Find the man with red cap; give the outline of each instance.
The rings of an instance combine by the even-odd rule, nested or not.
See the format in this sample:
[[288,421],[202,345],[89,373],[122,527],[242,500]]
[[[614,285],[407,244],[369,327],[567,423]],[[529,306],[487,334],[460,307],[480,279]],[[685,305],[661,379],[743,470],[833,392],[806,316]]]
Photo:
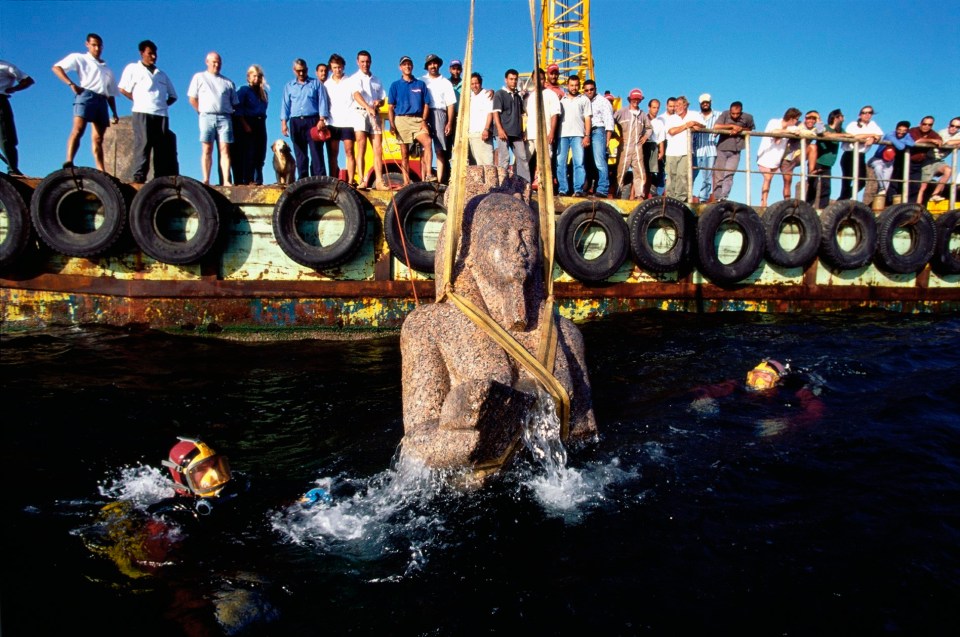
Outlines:
[[628,106],[620,109],[614,116],[614,120],[620,127],[621,132],[620,151],[618,155],[617,183],[623,185],[627,170],[631,171],[633,176],[628,198],[632,200],[643,197],[647,179],[647,168],[644,162],[644,147],[652,133],[652,125],[647,113],[639,107],[644,98],[642,91],[638,88],[633,88],[628,95]]

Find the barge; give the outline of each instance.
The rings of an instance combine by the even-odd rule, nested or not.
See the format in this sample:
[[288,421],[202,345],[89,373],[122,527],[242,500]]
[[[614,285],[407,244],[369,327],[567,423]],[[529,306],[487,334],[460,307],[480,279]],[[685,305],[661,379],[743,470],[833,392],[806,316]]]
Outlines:
[[[398,329],[414,306],[434,301],[433,250],[444,217],[443,186],[422,182],[394,191],[359,190],[330,177],[306,178],[288,186],[207,187],[188,177],[163,177],[136,186],[89,168],[67,168],[41,179],[0,177],[0,332],[9,333],[62,325],[142,326],[155,329],[224,335],[342,335]],[[696,312],[745,311],[786,313],[835,311],[864,308],[910,313],[957,312],[960,308],[960,231],[957,210],[933,213],[916,204],[899,204],[877,214],[856,201],[838,201],[820,212],[794,198],[758,211],[737,202],[690,206],[664,196],[642,201],[560,197],[557,201],[557,253],[554,290],[560,314],[579,322],[615,313],[645,310]]]

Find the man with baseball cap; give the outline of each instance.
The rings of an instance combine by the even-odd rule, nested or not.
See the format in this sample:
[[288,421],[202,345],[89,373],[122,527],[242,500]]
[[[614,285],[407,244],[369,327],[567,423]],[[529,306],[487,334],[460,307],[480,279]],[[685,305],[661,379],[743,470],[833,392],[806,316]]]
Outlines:
[[424,67],[427,73],[421,77],[427,87],[431,102],[428,120],[428,126],[433,143],[433,148],[436,156],[438,181],[442,183],[447,176],[447,170],[449,159],[449,152],[448,137],[452,134],[455,117],[455,107],[458,100],[451,81],[439,74],[439,69],[444,61],[438,56],[432,53],[426,56]]
[[400,58],[399,67],[402,75],[401,79],[392,83],[388,92],[388,115],[391,128],[400,141],[401,165],[403,185],[410,184],[409,171],[408,145],[418,140],[422,147],[421,166],[424,180],[431,180],[431,167],[432,161],[430,136],[427,125],[430,105],[430,97],[425,83],[412,75],[413,60],[405,55]]
[[[632,200],[644,197],[648,169],[644,161],[644,148],[652,133],[652,125],[647,113],[639,107],[644,98],[642,91],[638,88],[633,88],[628,95],[628,106],[622,108],[615,113],[614,120],[620,127],[621,133],[620,150],[618,154],[617,183],[623,185],[627,170],[632,171],[633,177],[628,199]],[[654,152],[654,162],[656,157]]]
[[[699,174],[701,180],[701,185],[699,191],[699,202],[709,202],[712,194],[713,170],[716,161],[718,134],[695,134],[693,139],[694,149],[693,193],[697,192],[696,181]],[[700,112],[706,128],[712,129],[720,114],[712,109],[712,96],[708,93],[704,93],[699,96]],[[694,201],[698,201],[695,196]]]

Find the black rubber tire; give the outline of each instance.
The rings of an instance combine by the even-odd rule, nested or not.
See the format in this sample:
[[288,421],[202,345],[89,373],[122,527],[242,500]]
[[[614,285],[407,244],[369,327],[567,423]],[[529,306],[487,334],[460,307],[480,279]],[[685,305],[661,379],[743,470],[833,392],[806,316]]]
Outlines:
[[[829,205],[821,214],[821,227],[822,231],[820,251],[820,258],[833,268],[840,270],[856,269],[869,264],[876,250],[877,242],[877,228],[874,213],[865,204],[852,200],[841,200]],[[846,221],[852,223],[857,235],[857,242],[852,250],[846,251],[841,248],[837,239],[837,234],[840,228]]]
[[[274,210],[273,223],[274,236],[283,251],[294,261],[302,265],[319,270],[338,266],[348,261],[360,247],[366,235],[366,217],[361,199],[350,186],[332,176],[307,177],[288,186],[278,200]],[[344,222],[343,234],[327,247],[307,242],[298,230],[298,217],[304,206],[314,202],[326,202],[342,211]]]
[[[42,180],[35,190],[31,202],[31,216],[35,230],[44,243],[54,250],[64,255],[87,258],[103,254],[120,238],[125,226],[127,215],[127,206],[119,185],[112,176],[92,168],[81,167],[57,170]],[[77,209],[71,210],[63,206],[67,198],[80,192],[86,197],[96,199],[102,207],[103,223],[98,227],[86,233],[65,224],[64,214],[76,213]]]
[[[878,264],[881,268],[894,273],[905,274],[916,273],[923,269],[933,256],[936,246],[936,228],[932,215],[922,205],[908,203],[893,206],[884,210],[877,219],[878,243],[876,254]],[[895,231],[900,228],[905,228],[909,230],[911,237],[910,249],[903,255],[894,250],[893,242]]]
[[[557,222],[556,237],[556,258],[562,269],[578,280],[584,282],[600,282],[615,274],[623,265],[629,255],[628,227],[619,210],[602,201],[583,201],[569,207],[560,216]],[[586,259],[578,248],[578,241],[585,229],[590,227],[599,227],[606,234],[606,245],[602,253],[595,259]]]
[[[819,218],[813,206],[801,200],[795,199],[787,199],[778,202],[767,208],[762,218],[765,230],[766,259],[772,263],[786,268],[805,267],[815,259],[820,247],[822,231]],[[791,250],[786,250],[780,245],[779,238],[784,224],[789,222],[797,224],[800,230],[800,239],[796,247]]]
[[29,207],[16,187],[5,174],[0,174],[0,207],[6,212],[1,212],[6,218],[6,233],[0,245],[0,270],[5,270],[15,265],[18,258],[25,252],[31,241],[31,229]]
[[[186,176],[158,177],[141,187],[131,202],[130,215],[130,230],[137,244],[144,253],[163,263],[180,265],[194,263],[203,258],[215,244],[219,236],[220,216],[216,203],[205,185]],[[198,219],[197,232],[188,240],[176,240],[165,233],[158,223],[158,218],[164,205],[171,202],[181,202],[192,207]]]
[[931,263],[934,270],[939,274],[960,274],[960,249],[950,250],[950,241],[953,234],[960,234],[960,209],[955,209],[939,216],[936,222],[936,244],[934,253]]
[[[660,273],[676,271],[689,259],[692,243],[691,238],[695,235],[696,217],[688,206],[678,200],[666,197],[658,197],[641,202],[630,214],[627,222],[629,230],[630,245],[634,262],[642,268],[650,272]],[[656,222],[672,227],[676,234],[676,241],[669,251],[663,252],[656,251],[651,244],[649,235],[651,228]]]
[[[384,213],[384,235],[392,255],[403,264],[409,256],[411,269],[425,273],[433,273],[435,268],[435,251],[423,249],[404,239],[409,230],[407,221],[411,214],[424,207],[433,207],[445,210],[444,197],[446,186],[435,182],[416,182],[403,187],[390,202]],[[406,251],[403,249],[406,242]]]
[[[698,262],[700,271],[714,283],[720,285],[729,285],[741,281],[757,270],[764,254],[764,226],[757,212],[747,205],[731,201],[724,201],[709,207],[699,218],[697,228]],[[715,238],[718,230],[723,223],[729,223],[737,225],[744,239],[737,259],[726,265],[720,261],[715,243]]]

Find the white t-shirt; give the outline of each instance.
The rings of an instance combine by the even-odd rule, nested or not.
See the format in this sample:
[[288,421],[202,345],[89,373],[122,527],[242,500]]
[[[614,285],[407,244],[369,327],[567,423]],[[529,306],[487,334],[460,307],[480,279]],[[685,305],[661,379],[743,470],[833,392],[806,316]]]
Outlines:
[[[360,92],[364,100],[371,106],[373,102],[381,100],[385,102],[387,97],[386,91],[382,83],[378,77],[372,74],[368,75],[359,70],[350,76],[351,89],[351,93]],[[355,102],[355,108],[362,110],[364,108]]]
[[188,97],[198,99],[198,113],[208,114],[228,115],[233,113],[235,107],[239,102],[235,86],[232,80],[222,75],[215,75],[207,71],[195,73],[188,89]]
[[483,89],[477,94],[471,94],[470,99],[470,114],[468,134],[482,133],[483,130],[487,128],[487,117],[492,112],[493,104],[492,97],[488,97],[487,91]]
[[[771,169],[778,169],[781,163],[788,142],[788,138],[763,137],[758,149],[757,162],[759,166]],[[769,120],[764,132],[772,132],[784,129],[783,121],[779,117]]]
[[9,96],[8,89],[14,86],[27,77],[18,67],[4,60],[0,60],[0,94]]
[[[537,132],[536,129],[537,107],[536,92],[531,92],[527,98],[525,107],[526,113],[526,139],[535,141]],[[543,97],[544,109],[546,116],[546,122],[547,132],[549,135],[550,120],[553,116],[562,114],[562,108],[559,98],[553,90],[549,89],[545,89],[541,91]]]
[[665,152],[665,156],[680,157],[688,154],[688,140],[690,133],[690,129],[686,129],[675,135],[670,135],[668,130],[692,121],[698,122],[704,125],[704,120],[699,112],[688,110],[683,118],[677,114],[668,116],[665,121],[665,131],[667,143]]
[[658,144],[666,140],[666,115],[660,115],[651,121],[652,130],[651,141],[652,141]]
[[571,97],[568,93],[561,101],[563,114],[560,132],[560,137],[582,137],[586,134],[585,125],[586,127],[585,117],[592,117],[592,106],[590,100],[584,94],[580,93],[575,97]]
[[156,66],[153,73],[141,62],[134,62],[126,66],[121,77],[119,88],[131,93],[133,97],[132,112],[164,116],[168,116],[168,98],[177,98],[177,94],[172,83],[167,75]]
[[[845,129],[845,133],[852,135],[859,135],[866,134],[875,135],[879,141],[883,136],[883,132],[879,126],[872,119],[867,125],[860,125],[859,119],[847,125]],[[853,144],[845,141],[841,146],[842,151],[853,151]],[[861,152],[865,148],[861,143]]]
[[428,74],[424,75],[420,78],[426,85],[431,98],[431,103],[430,108],[435,108],[446,109],[448,106],[457,104],[457,96],[452,84],[449,80],[441,75],[433,77]]
[[78,74],[79,84],[82,88],[108,97],[118,95],[118,90],[113,72],[104,61],[98,61],[88,52],[86,53],[71,53],[55,64],[68,73],[73,71]]
[[331,116],[328,125],[340,128],[355,128],[359,121],[353,95],[354,85],[349,77],[343,76],[338,83],[332,76],[324,82],[330,101],[330,112]]

